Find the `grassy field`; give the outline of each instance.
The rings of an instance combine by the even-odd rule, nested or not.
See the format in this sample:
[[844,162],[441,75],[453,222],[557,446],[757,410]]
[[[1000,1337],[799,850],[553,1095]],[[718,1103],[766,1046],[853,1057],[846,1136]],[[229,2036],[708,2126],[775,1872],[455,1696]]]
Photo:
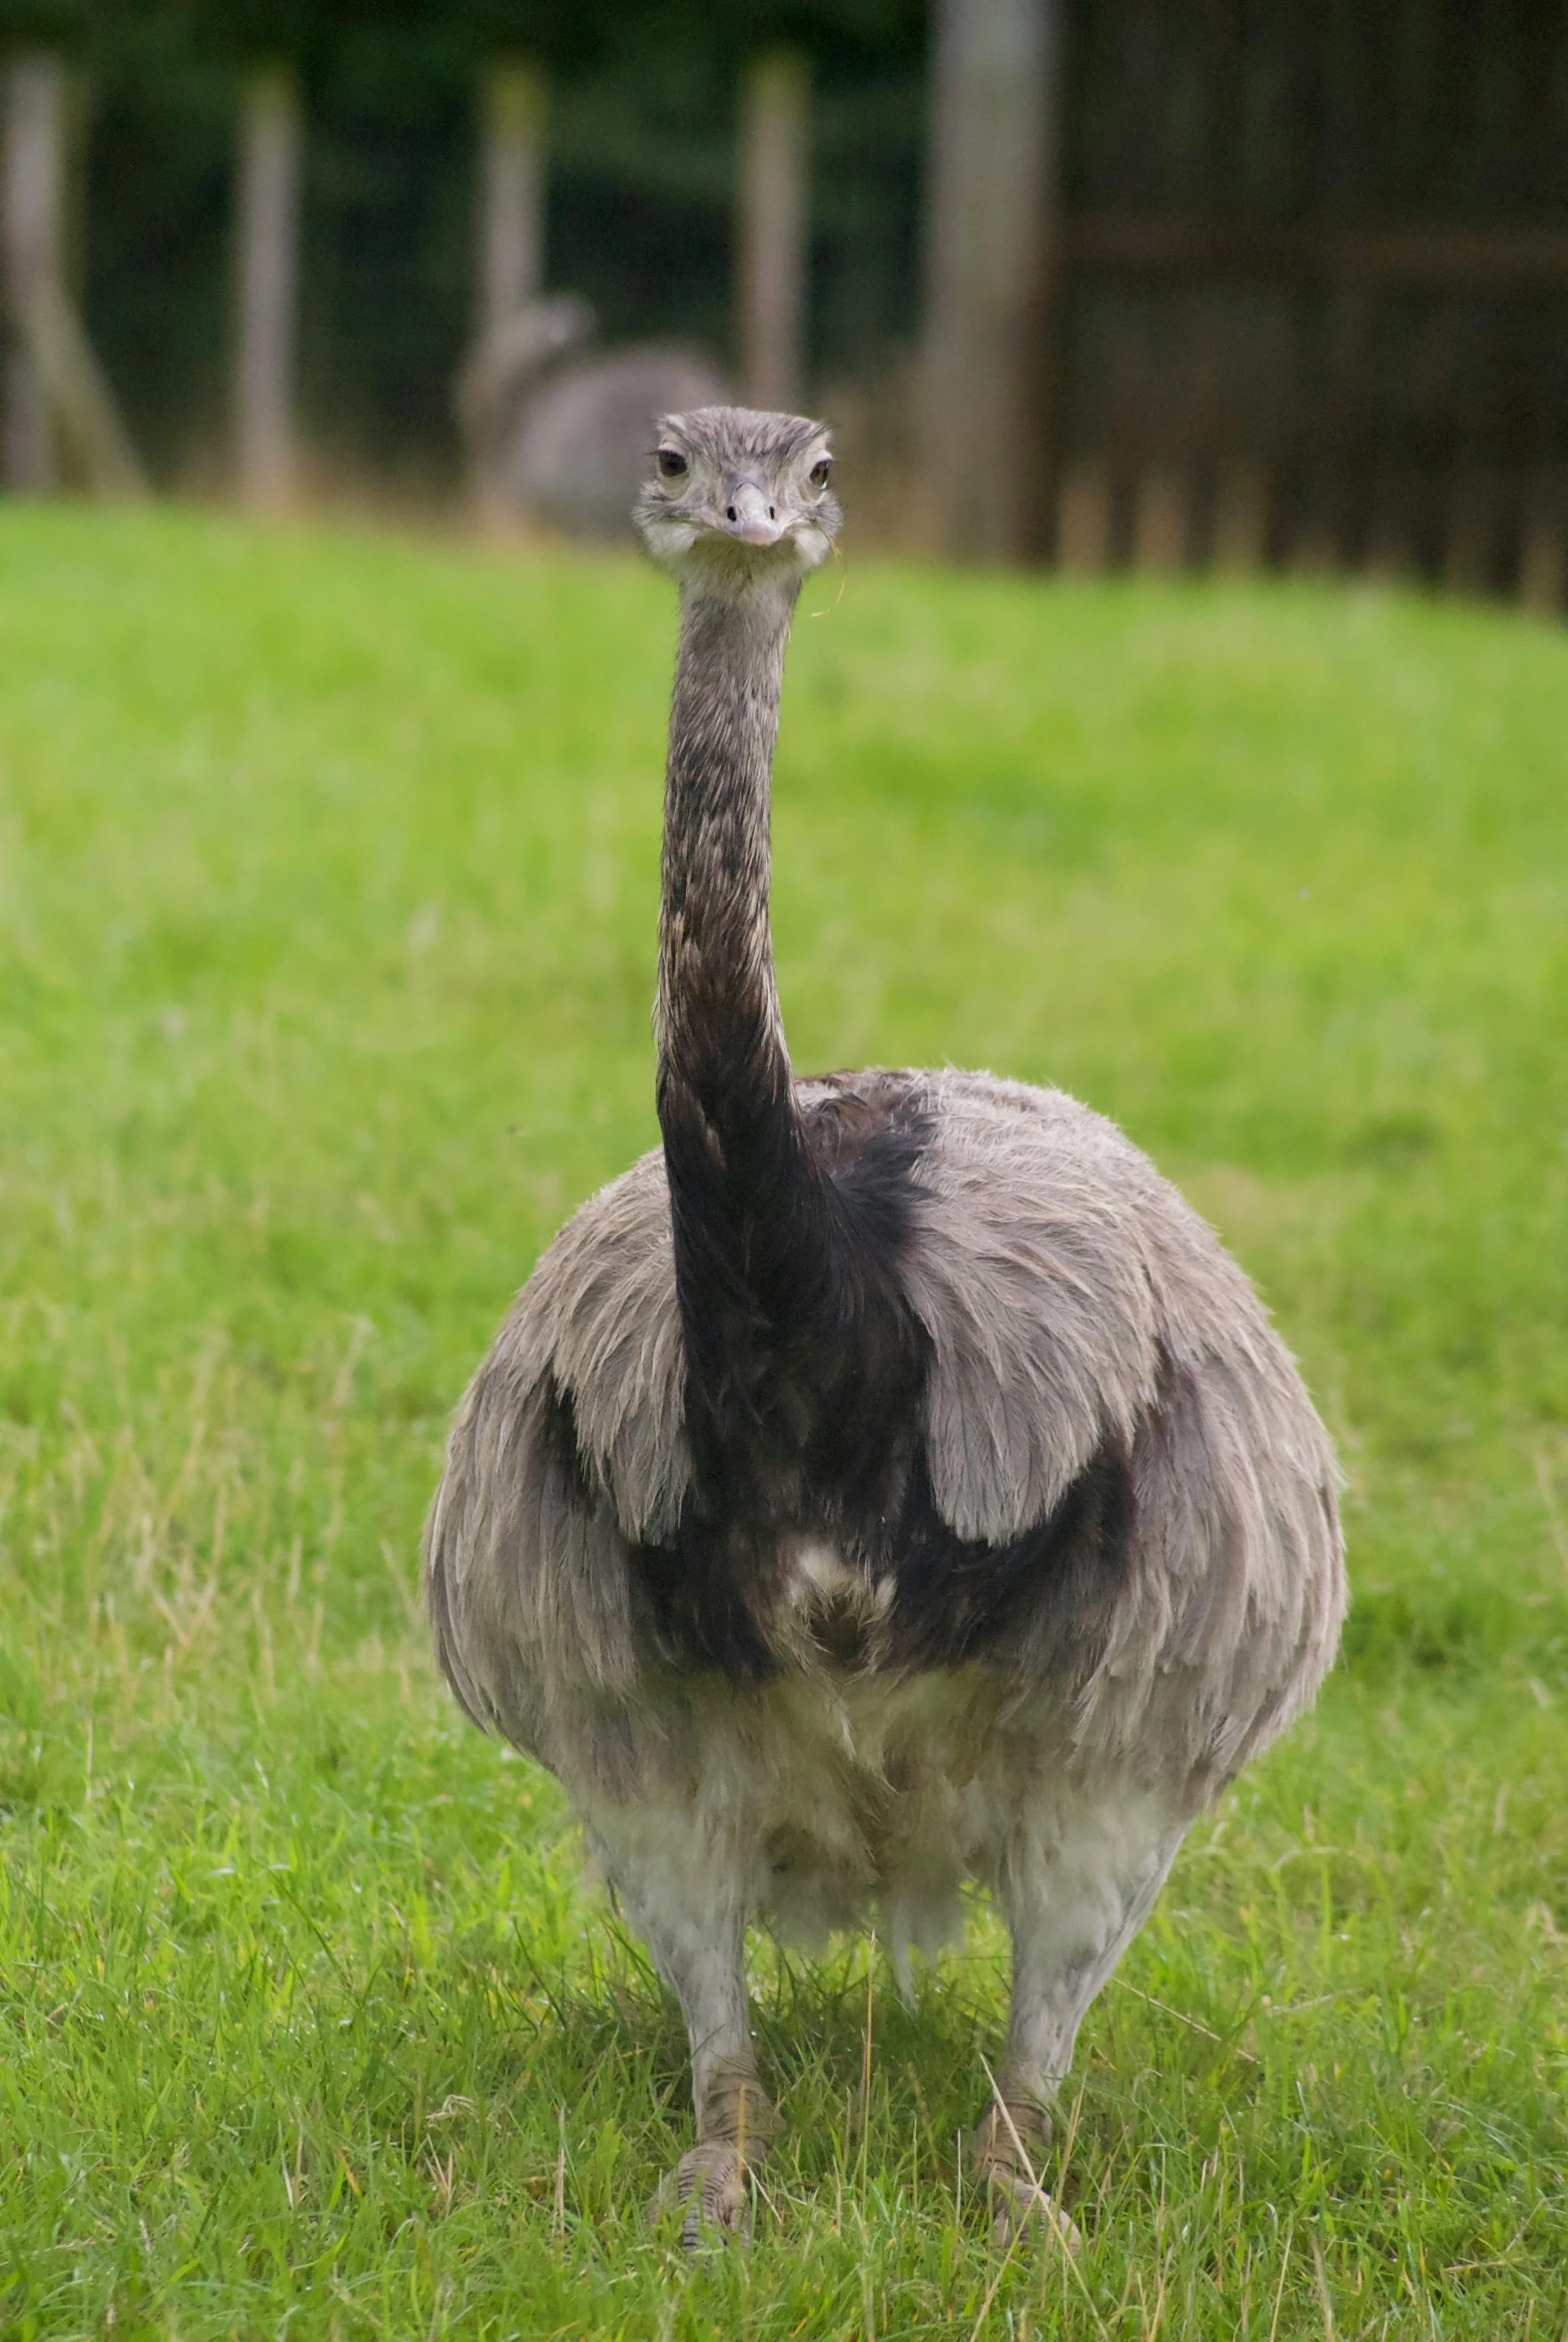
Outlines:
[[811,1964],[757,1948],[760,2032],[792,2125],[750,2247],[684,2262],[638,2207],[689,2136],[679,2022],[590,1884],[551,1783],[466,1729],[431,1675],[415,1605],[416,1542],[448,1411],[511,1292],[566,1209],[653,1138],[648,1025],[670,595],[630,562],[488,556],[363,537],[252,533],[216,519],[8,512],[0,530],[0,2332],[21,2336],[953,2337],[1561,2337],[1568,2299],[1568,639],[1527,622],[1365,592],[967,580],[851,563],[843,601],[797,625],[778,773],[776,912],[783,997],[798,1065],[959,1061],[1063,1085],[1120,1119],[1212,1217],[1262,1284],[1342,1446],[1356,1598],[1344,1659],[1311,1718],[1193,1833],[1157,1915],[1087,2024],[1056,2177],[1087,2238],[1082,2258],[994,2251],[954,2161],[1001,2037],[1002,1944],[985,1913],[907,2012],[865,1945]]

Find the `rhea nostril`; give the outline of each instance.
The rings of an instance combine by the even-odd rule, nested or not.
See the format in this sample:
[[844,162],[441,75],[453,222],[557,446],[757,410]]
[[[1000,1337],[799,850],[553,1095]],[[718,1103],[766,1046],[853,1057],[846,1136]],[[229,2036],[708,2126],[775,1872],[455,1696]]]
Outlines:
[[726,519],[731,522],[737,521],[738,516],[737,509],[732,503],[726,507]]
[[776,518],[776,508],[771,503],[768,507],[768,516],[770,520]]

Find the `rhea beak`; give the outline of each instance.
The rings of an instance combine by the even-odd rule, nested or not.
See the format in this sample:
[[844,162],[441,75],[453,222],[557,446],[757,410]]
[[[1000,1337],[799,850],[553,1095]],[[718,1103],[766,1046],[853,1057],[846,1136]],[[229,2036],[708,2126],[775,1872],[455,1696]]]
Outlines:
[[731,486],[720,524],[724,532],[744,544],[757,547],[769,547],[779,542],[787,532],[786,525],[777,519],[775,509],[760,487],[751,482],[739,482]]

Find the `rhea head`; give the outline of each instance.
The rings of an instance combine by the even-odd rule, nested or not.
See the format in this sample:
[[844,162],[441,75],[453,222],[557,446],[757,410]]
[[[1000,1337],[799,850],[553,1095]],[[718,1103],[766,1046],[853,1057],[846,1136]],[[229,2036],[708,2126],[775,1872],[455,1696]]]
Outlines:
[[803,576],[826,559],[841,524],[841,511],[828,486],[832,455],[825,425],[805,418],[738,407],[709,406],[661,418],[653,449],[653,471],[638,497],[633,518],[652,559],[684,587],[704,596],[739,599],[770,589],[793,596]]

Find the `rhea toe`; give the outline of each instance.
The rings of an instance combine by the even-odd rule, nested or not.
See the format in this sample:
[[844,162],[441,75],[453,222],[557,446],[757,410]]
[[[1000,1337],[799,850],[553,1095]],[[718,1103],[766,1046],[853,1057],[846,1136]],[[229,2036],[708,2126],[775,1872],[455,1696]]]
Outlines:
[[577,1210],[539,1260],[461,1402],[426,1534],[426,1592],[436,1651],[462,1707],[553,1772],[686,2019],[697,2141],[673,2174],[688,2239],[743,2221],[749,2182],[782,2126],[758,2071],[748,2016],[744,1934],[752,1921],[807,1936],[874,1923],[897,1962],[955,1933],[966,1881],[990,1890],[1010,1931],[1014,1971],[1005,2057],[972,2143],[1001,2227],[1052,2210],[1036,2178],[1082,2017],[1146,1918],[1191,1821],[1309,1701],[1334,1652],[1345,1599],[1333,1456],[1295,1367],[1243,1274],[1173,1187],[1114,1126],[1064,1094],[975,1073],[874,1070],[797,1078],[781,1027],[769,928],[769,794],[785,646],[801,580],[829,554],[840,527],[824,427],[799,417],[714,406],[664,418],[635,519],[649,554],[679,586],[680,628],[669,731],[657,968],[655,1093],[662,1143]]

